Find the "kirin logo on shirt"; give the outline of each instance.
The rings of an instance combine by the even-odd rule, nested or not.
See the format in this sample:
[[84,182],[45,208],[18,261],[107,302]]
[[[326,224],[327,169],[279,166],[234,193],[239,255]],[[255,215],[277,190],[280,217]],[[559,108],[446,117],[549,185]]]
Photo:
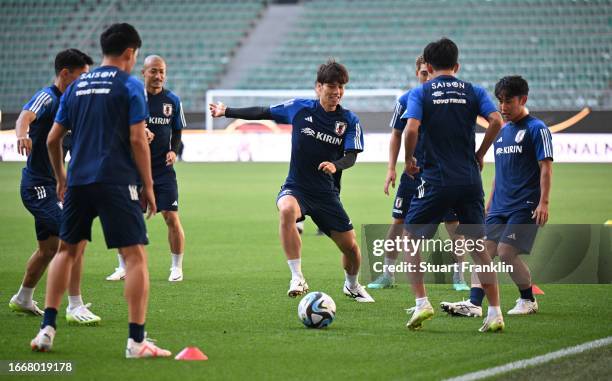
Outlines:
[[336,135],[341,136],[345,133],[347,127],[347,123],[345,122],[340,121],[336,121],[335,126],[335,131]]
[[524,140],[525,130],[519,130],[516,135],[515,138],[515,142],[518,143],[522,142],[523,138]]
[[166,117],[170,117],[172,115],[173,111],[173,104],[163,103],[163,107],[162,111],[163,113]]

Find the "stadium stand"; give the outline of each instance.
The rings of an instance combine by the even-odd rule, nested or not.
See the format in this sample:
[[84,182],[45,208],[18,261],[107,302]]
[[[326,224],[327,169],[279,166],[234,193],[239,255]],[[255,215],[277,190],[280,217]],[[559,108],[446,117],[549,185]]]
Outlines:
[[204,95],[206,90],[217,83],[232,55],[265,8],[265,0],[243,0],[227,2],[220,0],[193,1],[185,0],[172,1],[156,0],[55,0],[51,2],[43,0],[0,0],[0,40],[2,47],[0,54],[0,105],[3,110],[17,111],[37,89],[47,84],[53,76],[52,65],[54,56],[59,50],[69,47],[76,47],[91,55],[98,64],[101,58],[98,39],[103,29],[114,22],[129,22],[138,29],[143,40],[140,62],[147,54],[158,54],[166,58],[169,68],[168,86],[182,96],[184,108],[189,111],[204,111]]
[[311,88],[312,74],[317,65],[329,57],[334,57],[347,65],[351,73],[350,88],[393,88],[416,85],[412,75],[414,57],[421,53],[425,44],[444,35],[456,40],[461,50],[461,78],[482,84],[491,92],[496,81],[503,75],[520,74],[528,79],[532,88],[530,104],[533,109],[571,109],[584,107],[601,108],[606,106],[612,84],[612,0],[520,0],[525,6],[519,6],[514,2],[471,0],[434,2],[421,0],[407,2],[402,0],[342,0],[336,1],[314,0],[305,4],[301,20],[265,64],[253,69],[237,87],[245,89],[288,89]]
[[[428,1],[424,0],[313,0],[300,2],[292,6],[304,8],[294,25],[267,57],[249,69],[233,87],[243,89],[297,89],[312,88],[312,76],[318,64],[330,57],[335,57],[347,65],[351,73],[350,88],[359,89],[411,87],[415,85],[412,74],[414,57],[419,54],[426,43],[445,35],[455,40],[461,48],[461,78],[483,84],[490,92],[497,79],[503,75],[520,73],[530,81],[531,90],[530,108],[544,110],[568,110],[589,106],[594,109],[612,109],[612,0],[517,0],[520,4],[495,0]],[[268,7],[269,0],[204,1],[124,0],[0,0],[0,89],[0,110],[16,113],[32,94],[51,80],[53,56],[62,48],[77,47],[92,55],[99,62],[98,36],[104,28],[114,22],[131,22],[141,33],[144,43],[140,59],[149,54],[160,54],[167,59],[169,67],[168,86],[181,95],[186,111],[203,113],[205,90],[219,87],[233,57]]]

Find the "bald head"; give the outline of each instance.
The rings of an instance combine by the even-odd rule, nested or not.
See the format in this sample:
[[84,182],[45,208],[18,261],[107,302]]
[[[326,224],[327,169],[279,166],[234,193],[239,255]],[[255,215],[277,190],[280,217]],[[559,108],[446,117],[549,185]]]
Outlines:
[[164,60],[161,56],[157,55],[150,55],[145,58],[144,63],[144,69],[145,69],[149,66],[153,65],[160,64],[165,66],[166,64]]
[[150,55],[145,58],[144,62],[144,66],[142,72],[144,79],[145,86],[148,92],[152,94],[157,94],[162,91],[165,82],[166,76],[166,64],[162,57],[155,55]]

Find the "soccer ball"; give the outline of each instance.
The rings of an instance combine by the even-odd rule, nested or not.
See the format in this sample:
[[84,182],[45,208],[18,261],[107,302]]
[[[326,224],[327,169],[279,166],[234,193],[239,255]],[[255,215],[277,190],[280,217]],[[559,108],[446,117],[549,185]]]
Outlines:
[[322,292],[310,292],[302,298],[298,306],[298,317],[307,328],[323,328],[328,326],[334,321],[336,313],[336,305],[332,298],[328,295]]

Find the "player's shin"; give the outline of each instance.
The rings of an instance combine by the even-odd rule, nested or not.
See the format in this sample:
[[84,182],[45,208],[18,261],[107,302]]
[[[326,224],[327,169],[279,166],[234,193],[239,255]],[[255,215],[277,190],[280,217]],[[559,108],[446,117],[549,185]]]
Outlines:
[[147,256],[143,245],[135,245],[120,249],[126,263],[125,295],[128,305],[128,310],[129,322],[136,324],[143,325],[145,321],[148,303],[149,285],[149,276],[147,264]]
[[70,279],[70,273],[79,253],[78,246],[83,243],[73,245],[61,241],[58,252],[51,262],[48,270],[46,294],[45,303],[45,307],[49,308],[59,309],[63,295],[68,287]]

